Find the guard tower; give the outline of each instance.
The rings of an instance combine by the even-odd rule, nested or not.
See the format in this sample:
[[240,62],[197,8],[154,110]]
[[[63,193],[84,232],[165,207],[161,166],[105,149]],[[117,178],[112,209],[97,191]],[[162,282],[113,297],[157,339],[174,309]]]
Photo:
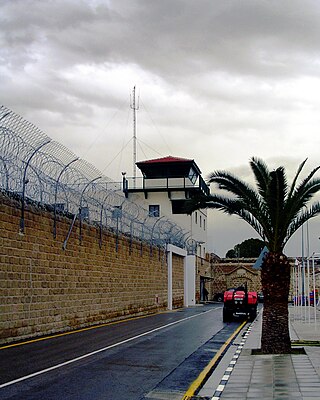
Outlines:
[[185,214],[184,207],[185,201],[200,193],[206,194],[210,194],[210,189],[203,179],[199,168],[193,159],[187,159],[170,156],[161,158],[148,160],[135,163],[142,173],[142,178],[128,178],[124,176],[123,185],[125,196],[130,199],[143,205],[149,212],[149,217],[157,217],[166,216],[174,221],[191,234],[191,238],[198,243],[197,254],[203,258],[206,252],[207,232],[207,217],[206,210],[198,210],[189,215]]

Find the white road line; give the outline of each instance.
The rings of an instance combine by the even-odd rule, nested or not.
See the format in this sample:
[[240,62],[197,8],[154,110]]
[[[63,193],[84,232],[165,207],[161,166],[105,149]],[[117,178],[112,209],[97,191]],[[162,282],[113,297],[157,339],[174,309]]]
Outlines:
[[180,320],[176,321],[170,323],[151,330],[135,336],[116,343],[100,349],[94,351],[75,358],[59,364],[53,366],[19,378],[5,383],[0,385],[0,389],[20,382],[37,376],[65,366],[81,360],[110,349],[116,347],[117,347],[142,337],[169,327],[185,321],[205,314],[216,310],[221,308],[215,308],[204,312],[200,314],[193,315]]

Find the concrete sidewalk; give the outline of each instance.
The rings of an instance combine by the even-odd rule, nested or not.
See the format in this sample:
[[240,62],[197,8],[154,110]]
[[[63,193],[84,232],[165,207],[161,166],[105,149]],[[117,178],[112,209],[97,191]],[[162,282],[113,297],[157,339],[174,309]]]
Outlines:
[[242,400],[247,399],[258,399],[265,400],[274,399],[281,400],[285,399],[296,400],[320,400],[320,347],[311,342],[320,341],[320,311],[316,309],[316,320],[314,316],[314,307],[295,308],[289,305],[290,319],[290,333],[292,341],[305,349],[306,354],[266,355],[252,355],[252,349],[260,348],[262,318],[261,311],[253,323],[245,326],[229,348],[217,367],[194,399],[209,399],[213,400],[224,399]]

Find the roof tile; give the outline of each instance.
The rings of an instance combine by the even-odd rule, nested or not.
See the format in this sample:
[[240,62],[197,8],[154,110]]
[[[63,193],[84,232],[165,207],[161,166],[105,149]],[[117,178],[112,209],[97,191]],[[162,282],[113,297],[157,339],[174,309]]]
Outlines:
[[191,159],[187,159],[179,157],[174,157],[169,155],[169,156],[164,157],[160,158],[143,161],[139,162],[139,164],[144,164],[159,163],[178,162],[195,161]]

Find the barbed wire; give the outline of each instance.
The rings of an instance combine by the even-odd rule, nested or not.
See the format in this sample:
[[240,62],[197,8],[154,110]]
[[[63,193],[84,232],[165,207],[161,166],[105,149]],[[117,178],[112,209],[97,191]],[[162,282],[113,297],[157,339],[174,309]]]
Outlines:
[[27,202],[35,202],[48,208],[53,212],[53,235],[56,239],[57,215],[62,214],[69,216],[72,220],[68,234],[62,247],[66,248],[71,231],[76,220],[80,220],[80,241],[82,240],[81,225],[84,221],[98,226],[102,229],[109,229],[118,237],[122,235],[129,236],[131,245],[133,238],[150,245],[150,249],[154,246],[164,247],[169,242],[192,252],[196,245],[187,232],[167,217],[158,217],[150,216],[148,211],[138,204],[134,203],[126,198],[122,190],[122,184],[113,181],[88,162],[79,158],[72,152],[61,144],[55,141],[35,126],[4,106],[0,106],[0,188],[7,193],[21,198],[21,207],[20,232],[25,233],[24,218],[25,207]]

